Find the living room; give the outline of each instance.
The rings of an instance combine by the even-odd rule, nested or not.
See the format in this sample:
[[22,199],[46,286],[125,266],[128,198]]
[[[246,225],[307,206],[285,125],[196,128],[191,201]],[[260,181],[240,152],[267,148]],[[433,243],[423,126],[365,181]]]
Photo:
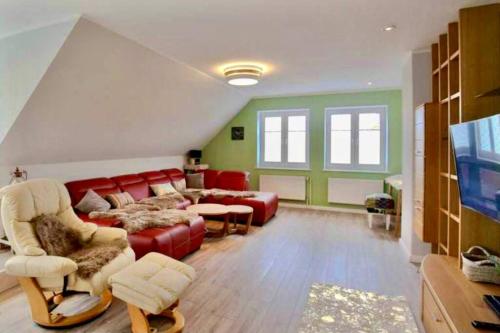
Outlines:
[[0,331],[7,332],[280,332],[469,332],[498,331],[500,295],[500,225],[499,221],[500,155],[500,2],[463,0],[302,1],[149,1],[3,1],[0,5],[0,70],[2,74],[0,138]]

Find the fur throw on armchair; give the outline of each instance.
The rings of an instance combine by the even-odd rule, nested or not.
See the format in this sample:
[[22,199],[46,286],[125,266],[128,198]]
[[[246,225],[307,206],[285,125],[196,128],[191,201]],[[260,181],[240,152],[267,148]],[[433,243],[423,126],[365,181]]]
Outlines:
[[77,274],[80,277],[86,279],[90,278],[104,266],[118,256],[128,245],[127,240],[120,240],[104,244],[85,242],[81,239],[76,231],[63,224],[57,216],[53,215],[42,215],[35,218],[31,221],[33,225],[35,233],[42,247],[48,255],[66,257],[76,262],[78,267]]

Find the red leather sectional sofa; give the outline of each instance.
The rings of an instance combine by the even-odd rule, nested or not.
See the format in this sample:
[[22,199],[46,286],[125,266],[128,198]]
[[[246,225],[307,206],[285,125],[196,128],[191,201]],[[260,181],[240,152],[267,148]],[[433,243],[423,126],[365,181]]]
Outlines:
[[[159,252],[174,258],[179,259],[199,249],[203,241],[205,232],[205,226],[202,216],[188,226],[181,224],[173,226],[143,230],[127,236],[138,259],[149,252]],[[137,174],[122,175],[109,178],[97,178],[73,181],[66,183],[72,202],[73,207],[78,203],[90,188],[102,196],[119,192],[128,192],[137,200],[154,195],[148,185],[166,183],[185,178],[184,172],[177,169],[165,169],[158,171],[150,171]],[[254,214],[253,225],[263,225],[275,214],[278,204],[277,194],[257,192],[256,197],[248,198],[215,198],[211,197],[205,198],[202,202],[209,202],[227,204],[243,204],[254,207]],[[233,190],[248,190],[248,176],[245,172],[233,171],[206,170],[205,175],[205,188],[219,188]],[[120,221],[113,219],[90,219],[87,214],[75,210],[77,214],[82,220],[92,222],[102,226],[120,227]],[[178,204],[177,209],[184,209],[191,204],[188,199]]]

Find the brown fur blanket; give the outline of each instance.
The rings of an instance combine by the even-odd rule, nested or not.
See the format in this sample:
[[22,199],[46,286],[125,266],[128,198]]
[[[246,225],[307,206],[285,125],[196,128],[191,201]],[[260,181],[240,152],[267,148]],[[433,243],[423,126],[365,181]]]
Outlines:
[[159,196],[145,198],[139,201],[139,204],[150,205],[154,206],[159,207],[162,209],[174,209],[176,208],[178,203],[182,202],[185,200],[183,196],[179,193],[170,193],[172,194],[167,194]]
[[87,245],[75,252],[71,254],[67,257],[76,262],[78,266],[77,275],[85,279],[91,278],[96,273],[104,266],[123,252],[121,251],[128,246],[128,242],[125,240],[116,240],[108,244],[92,244],[91,246]]
[[77,263],[78,268],[76,273],[80,277],[86,279],[90,278],[104,266],[118,256],[128,245],[127,240],[118,240],[111,243],[102,244],[100,243],[84,242],[75,230],[67,226],[55,215],[41,215],[32,220],[35,233],[43,249],[50,255],[67,257]]
[[176,224],[190,224],[191,221],[199,216],[196,213],[188,212],[184,210],[169,209],[153,210],[133,210],[127,209],[128,206],[123,209],[113,209],[106,212],[93,212],[89,214],[89,218],[115,218],[122,222],[124,229],[129,233],[134,233],[145,229],[157,227],[172,226]]
[[251,191],[239,191],[227,190],[214,188],[212,189],[187,189],[181,192],[183,195],[187,196],[198,195],[203,198],[205,197],[212,196],[216,198],[228,197],[239,198],[255,197],[255,193]]

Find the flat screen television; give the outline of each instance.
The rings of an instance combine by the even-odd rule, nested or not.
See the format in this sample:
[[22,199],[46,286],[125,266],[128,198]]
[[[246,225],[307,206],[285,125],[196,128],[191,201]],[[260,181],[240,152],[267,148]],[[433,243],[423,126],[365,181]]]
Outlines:
[[500,223],[500,113],[494,116],[451,126],[451,133],[460,194],[460,198],[462,205],[487,216]]

